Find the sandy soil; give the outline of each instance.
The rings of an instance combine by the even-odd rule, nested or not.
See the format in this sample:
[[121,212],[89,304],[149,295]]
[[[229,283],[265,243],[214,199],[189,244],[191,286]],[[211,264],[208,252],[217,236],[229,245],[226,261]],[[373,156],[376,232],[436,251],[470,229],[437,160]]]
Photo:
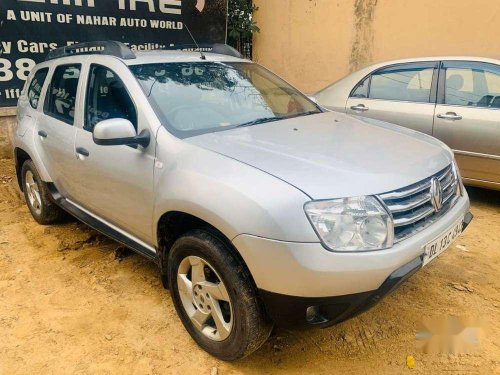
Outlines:
[[[500,374],[500,193],[470,188],[475,219],[464,235],[445,253],[370,311],[354,319],[329,329],[300,332],[278,330],[258,352],[236,363],[225,363],[212,358],[196,346],[185,331],[177,317],[168,292],[161,287],[155,266],[138,255],[128,254],[115,243],[78,222],[45,227],[35,223],[19,196],[13,172],[12,160],[0,160],[0,374],[57,373],[128,373],[145,374],[176,373],[226,374],[247,373],[418,373]],[[425,354],[418,350],[415,332],[423,316],[437,318],[449,315],[481,316],[490,323],[476,354]],[[407,369],[406,359],[411,354],[415,359],[414,370]]]

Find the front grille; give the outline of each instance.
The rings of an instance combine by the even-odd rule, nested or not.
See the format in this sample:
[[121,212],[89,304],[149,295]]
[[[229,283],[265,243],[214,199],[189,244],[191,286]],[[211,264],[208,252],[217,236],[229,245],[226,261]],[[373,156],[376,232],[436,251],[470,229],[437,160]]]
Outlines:
[[[393,191],[385,193],[379,195],[393,216],[395,235],[395,242],[398,242],[417,233],[430,225],[447,212],[455,203],[459,195],[458,180],[457,174],[451,163],[450,165],[439,172],[423,180],[409,186]],[[431,181],[434,176],[440,181],[442,192],[442,207],[436,212],[431,202]]]

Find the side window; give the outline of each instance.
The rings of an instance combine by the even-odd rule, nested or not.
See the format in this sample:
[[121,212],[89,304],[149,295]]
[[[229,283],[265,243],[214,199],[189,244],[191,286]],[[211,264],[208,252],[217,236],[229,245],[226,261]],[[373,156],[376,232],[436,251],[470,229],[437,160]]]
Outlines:
[[430,97],[435,63],[412,63],[393,66],[379,70],[372,74],[369,94],[369,98],[379,99],[430,103]]
[[37,109],[39,100],[41,94],[42,88],[46,78],[48,72],[48,68],[44,68],[36,72],[30,84],[27,92],[28,100],[32,108]]
[[122,81],[114,72],[102,66],[93,64],[90,70],[87,91],[85,117],[84,129],[93,133],[94,126],[100,121],[108,119],[119,118],[128,119],[134,126],[137,130],[137,115],[135,106]]
[[446,70],[445,79],[445,104],[453,105],[477,107],[490,108],[500,108],[500,68],[492,64],[478,63],[450,62],[444,65]]
[[370,79],[370,75],[364,79],[364,80],[360,82],[352,92],[350,96],[352,97],[361,98],[367,98],[368,96],[368,91]]
[[73,64],[71,65],[62,65],[57,67],[54,72],[50,86],[47,92],[44,109],[45,113],[71,125],[74,123],[75,107],[78,83],[80,75],[81,65],[79,64]]

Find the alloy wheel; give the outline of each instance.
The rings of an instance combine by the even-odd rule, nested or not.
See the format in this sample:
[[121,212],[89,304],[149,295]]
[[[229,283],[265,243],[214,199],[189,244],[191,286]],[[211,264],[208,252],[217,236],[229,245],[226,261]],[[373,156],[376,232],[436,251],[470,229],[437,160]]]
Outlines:
[[208,262],[201,258],[196,256],[187,256],[182,261],[179,266],[177,274],[177,285],[180,298],[184,309],[196,329],[210,339],[216,341],[224,341],[230,334],[233,327],[233,311],[232,304],[227,289],[222,280],[214,269]]
[[37,215],[41,214],[42,207],[41,198],[38,185],[34,178],[32,171],[28,170],[25,175],[25,187],[27,194],[28,200],[31,207],[33,208]]

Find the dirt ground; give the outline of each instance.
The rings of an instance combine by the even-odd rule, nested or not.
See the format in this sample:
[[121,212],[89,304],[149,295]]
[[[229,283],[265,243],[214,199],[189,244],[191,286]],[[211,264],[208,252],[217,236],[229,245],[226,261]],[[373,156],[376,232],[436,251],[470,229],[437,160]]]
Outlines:
[[[58,226],[40,226],[32,219],[17,190],[12,160],[4,159],[0,161],[0,374],[126,373],[143,374],[177,373],[181,374],[298,373],[392,374],[397,373],[433,374],[440,373],[487,374],[500,372],[500,193],[469,188],[475,220],[460,239],[437,260],[415,275],[400,288],[371,310],[352,320],[328,329],[302,332],[278,330],[258,352],[236,363],[225,363],[210,356],[196,346],[184,329],[177,316],[168,292],[162,288],[154,264],[134,254],[127,255],[119,245],[75,221]],[[440,318],[449,315],[482,317],[489,322],[484,336],[475,354],[425,354],[418,350],[415,334],[422,317]],[[414,369],[406,367],[409,354],[415,358]]]

